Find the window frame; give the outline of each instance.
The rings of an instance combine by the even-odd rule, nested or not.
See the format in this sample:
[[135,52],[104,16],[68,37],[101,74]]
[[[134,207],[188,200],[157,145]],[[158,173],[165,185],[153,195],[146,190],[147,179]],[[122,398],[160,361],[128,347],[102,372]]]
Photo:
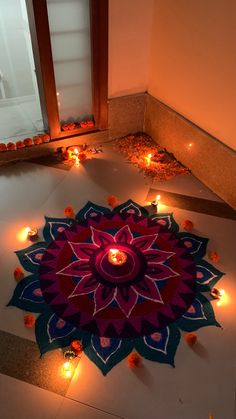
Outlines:
[[91,132],[108,129],[108,0],[88,0],[90,4],[91,51],[92,94],[93,112],[95,126],[91,128],[78,128],[71,131],[62,131],[59,114],[56,91],[56,85],[54,71],[47,6],[47,0],[26,0],[35,64],[35,69],[38,83],[41,106],[44,124],[48,131],[52,140],[56,140],[80,135]]

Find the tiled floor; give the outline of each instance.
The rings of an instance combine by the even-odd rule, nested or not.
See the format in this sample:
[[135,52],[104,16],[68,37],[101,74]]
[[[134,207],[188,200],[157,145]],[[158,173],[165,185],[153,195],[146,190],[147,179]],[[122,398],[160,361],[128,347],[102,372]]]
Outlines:
[[[221,286],[226,290],[230,298],[228,305],[215,307],[216,317],[224,329],[212,327],[200,329],[198,333],[200,344],[198,351],[193,351],[182,341],[176,355],[176,368],[144,360],[143,366],[133,372],[129,369],[124,361],[114,368],[105,378],[84,354],[64,397],[54,393],[5,375],[0,375],[0,410],[2,419],[72,419],[76,418],[89,419],[121,417],[127,419],[208,419],[210,413],[214,419],[235,419],[235,351],[236,313],[234,301],[236,300],[236,269],[235,250],[236,222],[232,220],[177,208],[166,207],[161,204],[160,211],[173,212],[178,223],[187,218],[194,222],[194,233],[210,238],[209,249],[217,251],[220,255],[219,269],[226,273],[221,282]],[[89,200],[105,206],[107,194],[115,194],[121,201],[131,198],[144,206],[150,188],[212,200],[221,200],[191,175],[180,176],[171,181],[155,183],[141,175],[136,168],[129,164],[112,150],[112,145],[104,145],[104,152],[87,161],[78,168],[74,167],[69,171],[61,170],[31,163],[22,163],[0,170],[0,220],[1,234],[0,263],[1,269],[0,292],[0,330],[34,341],[33,331],[24,329],[22,320],[23,314],[19,309],[4,307],[11,295],[15,285],[11,272],[18,263],[13,251],[28,246],[27,242],[22,242],[19,233],[22,227],[30,224],[40,228],[43,224],[43,216],[63,216],[64,206],[71,205],[77,210]]]

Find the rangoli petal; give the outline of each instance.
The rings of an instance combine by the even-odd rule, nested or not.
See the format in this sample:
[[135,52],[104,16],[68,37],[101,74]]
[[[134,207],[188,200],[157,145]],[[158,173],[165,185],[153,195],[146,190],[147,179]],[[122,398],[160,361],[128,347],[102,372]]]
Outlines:
[[119,229],[118,231],[115,235],[114,238],[115,242],[120,243],[128,243],[128,244],[132,242],[133,238],[133,236],[128,225],[126,225]]
[[114,299],[116,294],[116,288],[114,288],[100,284],[96,289],[95,293],[94,294],[94,305],[95,303],[94,311],[94,315],[101,310],[105,309]]
[[152,301],[157,302],[163,303],[163,301],[159,290],[158,287],[155,282],[146,275],[143,279],[131,287],[136,291],[134,292],[136,292],[143,297]]
[[98,247],[103,247],[110,244],[114,243],[114,238],[111,234],[104,232],[100,230],[94,229],[96,228],[91,227],[92,235],[92,240],[94,244]]
[[76,296],[88,294],[94,291],[98,286],[97,280],[96,279],[93,275],[93,274],[90,273],[82,277],[76,286],[71,294],[68,298],[76,297]]
[[147,235],[134,238],[132,242],[132,246],[133,245],[141,251],[143,252],[151,248],[151,247],[154,243],[156,240],[158,236],[158,234],[150,234],[152,235]]

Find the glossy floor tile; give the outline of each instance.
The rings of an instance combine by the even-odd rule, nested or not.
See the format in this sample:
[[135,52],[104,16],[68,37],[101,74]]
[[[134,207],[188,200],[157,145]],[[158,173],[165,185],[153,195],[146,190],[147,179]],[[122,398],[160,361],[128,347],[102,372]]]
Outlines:
[[1,417],[3,419],[63,419],[67,418],[72,419],[112,419],[116,417],[105,412],[69,399],[64,398],[58,395],[39,388],[15,379],[2,374],[0,374],[0,395]]
[[[236,222],[232,220],[166,206],[160,201],[159,212],[173,212],[175,218],[180,225],[187,218],[194,223],[193,233],[210,238],[207,249],[219,252],[220,260],[215,266],[227,274],[220,281],[220,287],[224,289],[229,297],[227,304],[219,307],[213,302],[216,316],[222,328],[211,327],[203,328],[198,331],[199,344],[192,351],[182,339],[176,355],[176,368],[144,360],[141,368],[131,371],[125,361],[121,362],[104,378],[100,371],[84,354],[66,394],[66,398],[6,376],[0,375],[1,415],[4,419],[46,419],[90,419],[120,417],[127,419],[209,419],[210,413],[214,419],[235,419],[235,369],[236,297],[236,263],[235,252]],[[31,163],[21,163],[0,170],[0,224],[1,236],[0,259],[1,272],[0,287],[0,330],[31,340],[35,340],[33,331],[26,329],[23,324],[23,312],[16,308],[5,308],[15,286],[13,271],[18,264],[14,250],[30,246],[29,242],[21,237],[21,230],[28,225],[39,227],[39,235],[44,223],[44,215],[63,217],[64,206],[72,205],[77,212],[89,200],[105,206],[107,195],[115,195],[122,201],[131,198],[143,205],[147,205],[147,198],[150,188],[217,201],[222,201],[192,175],[181,176],[166,182],[155,182],[139,173],[138,169],[132,166],[113,150],[113,145],[108,143],[102,147],[104,151],[79,166],[66,171]]]

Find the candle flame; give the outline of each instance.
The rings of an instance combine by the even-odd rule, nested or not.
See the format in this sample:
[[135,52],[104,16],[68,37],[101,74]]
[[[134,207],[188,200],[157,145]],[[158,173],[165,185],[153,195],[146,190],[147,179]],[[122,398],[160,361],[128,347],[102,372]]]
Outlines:
[[63,364],[62,369],[62,375],[66,378],[71,378],[73,374],[73,370],[74,370],[73,366],[70,361],[67,361]]
[[18,234],[17,236],[19,241],[22,242],[26,241],[28,237],[28,234],[31,229],[30,227],[26,227],[22,229],[21,229]]
[[118,249],[110,249],[109,251],[112,256],[114,256],[118,253]]
[[151,159],[152,158],[152,154],[150,154],[152,153],[148,154],[148,159]]
[[79,152],[77,148],[76,148],[73,150],[74,154],[79,154]]
[[158,204],[159,199],[160,201],[161,196],[158,194],[156,197],[156,201]]
[[218,305],[216,306],[221,306],[229,304],[230,300],[229,296],[228,295],[224,289],[220,289],[219,291],[220,295],[219,293],[219,299],[216,304]]

